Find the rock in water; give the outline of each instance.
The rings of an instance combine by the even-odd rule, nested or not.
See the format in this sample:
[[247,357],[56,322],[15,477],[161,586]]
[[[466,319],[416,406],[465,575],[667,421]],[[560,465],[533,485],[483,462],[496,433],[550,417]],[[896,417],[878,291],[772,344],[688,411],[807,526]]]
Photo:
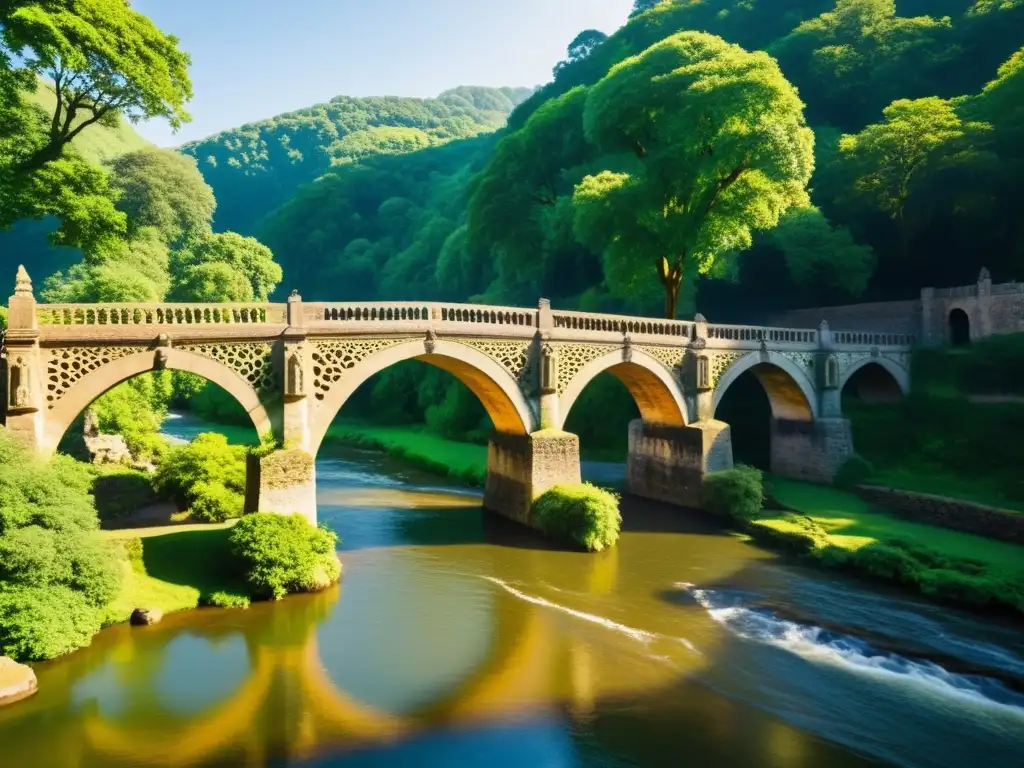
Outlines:
[[158,623],[163,617],[162,611],[158,609],[152,609],[137,608],[132,613],[130,619],[131,624],[137,626],[145,626]]
[[0,706],[14,703],[30,696],[37,691],[37,680],[34,671],[28,666],[18,663],[7,657],[0,657]]

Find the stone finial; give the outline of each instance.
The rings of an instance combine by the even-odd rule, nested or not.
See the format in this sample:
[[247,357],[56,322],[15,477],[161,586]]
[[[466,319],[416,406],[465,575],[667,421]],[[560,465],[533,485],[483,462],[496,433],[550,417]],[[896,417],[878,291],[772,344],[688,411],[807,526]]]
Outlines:
[[984,266],[980,271],[978,281],[980,283],[988,281],[991,281],[991,275],[989,270]]
[[830,327],[828,322],[826,319],[822,319],[821,323],[819,325],[819,330],[825,332],[823,331],[828,331]]
[[700,313],[697,313],[694,318],[694,323],[708,323],[704,315]]
[[290,293],[288,301],[301,301],[302,299],[297,290],[298,289],[293,289]]
[[20,264],[17,271],[16,279],[15,296],[31,296],[33,292],[32,282],[24,266]]
[[538,308],[544,310],[550,310],[551,306],[550,299],[544,298],[539,299]]

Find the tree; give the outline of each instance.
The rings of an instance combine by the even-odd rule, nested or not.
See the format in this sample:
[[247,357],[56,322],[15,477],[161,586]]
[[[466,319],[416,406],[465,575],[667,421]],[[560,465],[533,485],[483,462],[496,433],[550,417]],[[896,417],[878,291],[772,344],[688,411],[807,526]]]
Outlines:
[[231,232],[207,235],[184,249],[172,255],[170,271],[173,283],[171,299],[184,301],[223,302],[266,301],[282,277],[282,269],[274,262],[271,250],[254,239]]
[[863,202],[895,220],[898,230],[901,254],[905,259],[909,247],[910,227],[908,216],[908,204],[916,189],[925,182],[929,174],[950,163],[963,161],[983,142],[990,127],[986,123],[966,121],[959,115],[951,102],[937,97],[895,101],[883,110],[884,121],[868,126],[858,134],[844,135],[840,141],[838,161],[853,180],[842,200],[846,202]]
[[673,36],[613,68],[588,94],[584,116],[585,135],[608,154],[618,155],[622,171],[607,170],[587,177],[574,190],[575,230],[580,240],[603,252],[606,279],[612,291],[624,299],[650,293],[652,266],[664,289],[666,317],[675,318],[680,287],[685,273],[722,274],[727,258],[751,246],[752,231],[772,228],[789,207],[807,203],[806,185],[813,169],[813,134],[804,122],[802,102],[767,53],[751,53],[708,34],[685,32]]
[[118,196],[117,208],[127,215],[127,234],[132,237],[142,228],[154,228],[159,234],[161,239],[170,247],[181,245],[185,240],[209,233],[216,203],[212,190],[199,173],[195,159],[172,150],[148,148],[122,155],[110,163],[111,184]]
[[630,18],[641,14],[651,9],[660,4],[664,0],[634,0],[633,8],[630,13]]
[[859,296],[867,286],[876,262],[876,257],[870,246],[857,244],[848,228],[831,224],[816,206],[790,208],[781,219],[778,225],[768,236],[768,242],[783,252],[788,269],[796,282],[814,287],[821,286],[840,291],[850,296]]
[[608,37],[605,33],[591,28],[578,34],[567,47],[567,59],[558,63],[554,69],[554,76],[557,78],[562,70],[569,65],[583,60],[589,57],[597,47],[606,41]]
[[27,75],[49,77],[57,96],[56,105],[49,120],[46,141],[20,163],[19,171],[34,171],[60,158],[67,145],[91,124],[114,122],[119,114],[134,122],[154,118],[166,118],[175,129],[190,118],[183,105],[193,96],[187,69],[190,63],[188,55],[178,49],[178,38],[163,33],[145,16],[133,10],[126,0],[38,0],[34,2],[18,0],[0,5],[0,65],[9,70],[14,61],[20,62],[20,83],[27,88]]

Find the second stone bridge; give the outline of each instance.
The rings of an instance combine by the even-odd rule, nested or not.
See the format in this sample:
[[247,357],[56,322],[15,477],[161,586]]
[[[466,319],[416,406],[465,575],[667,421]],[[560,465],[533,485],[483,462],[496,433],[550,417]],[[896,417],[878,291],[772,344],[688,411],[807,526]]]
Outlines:
[[908,335],[816,329],[717,325],[704,320],[678,321],[560,311],[542,299],[536,309],[423,302],[309,303],[293,293],[286,303],[218,304],[37,304],[28,274],[21,267],[9,306],[9,321],[4,343],[7,385],[6,424],[44,456],[54,452],[66,429],[94,399],[118,384],[147,371],[170,369],[192,372],[222,387],[244,407],[260,435],[273,435],[280,449],[267,457],[251,458],[246,509],[301,513],[316,521],[314,458],[334,418],[349,397],[370,377],[401,361],[415,359],[446,370],[466,385],[485,406],[495,428],[489,447],[484,506],[529,525],[531,500],[555,484],[580,482],[579,438],[563,431],[565,419],[587,384],[606,371],[619,379],[634,397],[642,417],[629,426],[628,491],[635,495],[686,506],[699,505],[702,475],[733,466],[730,427],[714,417],[728,387],[749,370],[763,385],[771,406],[771,471],[780,475],[827,482],[853,450],[849,422],[842,417],[840,396],[844,385],[864,367],[873,366],[867,383],[902,394],[909,390],[909,355],[915,340]]

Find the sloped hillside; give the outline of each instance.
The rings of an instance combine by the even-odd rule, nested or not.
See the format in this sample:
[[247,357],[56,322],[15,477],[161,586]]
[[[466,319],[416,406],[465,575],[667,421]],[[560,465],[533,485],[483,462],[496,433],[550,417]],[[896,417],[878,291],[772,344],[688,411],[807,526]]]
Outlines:
[[512,110],[532,93],[532,89],[494,88],[463,86],[445,92],[431,100],[388,96],[359,98],[337,96],[326,103],[252,123],[182,146],[181,151],[195,157],[203,174],[218,199],[215,228],[252,234],[260,217],[287,201],[300,184],[316,179],[333,166],[350,164],[368,156],[403,154],[501,128]]

